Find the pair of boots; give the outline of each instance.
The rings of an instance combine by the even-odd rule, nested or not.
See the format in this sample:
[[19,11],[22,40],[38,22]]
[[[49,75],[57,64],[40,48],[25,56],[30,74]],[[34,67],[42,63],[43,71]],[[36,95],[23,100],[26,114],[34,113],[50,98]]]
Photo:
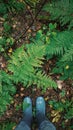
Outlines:
[[[46,107],[44,98],[42,97],[38,97],[36,100],[36,116],[38,127],[39,130],[56,130],[55,126],[47,119],[45,115],[45,111]],[[31,130],[32,119],[33,117],[32,106],[32,102],[31,98],[27,97],[25,98],[24,99],[23,104],[26,104],[24,103],[28,104],[28,108],[27,106],[26,109],[23,110],[23,118],[20,122],[15,129],[16,130]]]

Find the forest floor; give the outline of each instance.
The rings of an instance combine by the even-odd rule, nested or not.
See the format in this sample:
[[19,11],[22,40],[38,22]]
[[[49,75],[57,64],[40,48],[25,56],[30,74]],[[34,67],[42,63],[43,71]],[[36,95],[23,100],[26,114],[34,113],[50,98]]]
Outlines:
[[[31,86],[28,88],[24,87],[20,84],[18,84],[16,93],[13,98],[13,100],[11,104],[8,108],[8,109],[0,119],[0,123],[7,122],[7,121],[14,122],[17,124],[21,119],[23,115],[22,108],[22,104],[24,97],[29,96],[32,98],[33,104],[33,115],[35,111],[35,99],[39,96],[43,96],[46,102],[46,114],[49,120],[53,122],[58,130],[72,130],[68,127],[72,124],[72,120],[65,120],[63,116],[63,113],[58,112],[60,111],[56,111],[51,107],[53,106],[49,105],[49,101],[53,99],[56,100],[60,101],[61,100],[68,100],[72,99],[73,91],[73,82],[71,80],[65,81],[60,81],[59,76],[60,75],[50,75],[57,83],[58,84],[58,88],[59,89],[55,90],[51,88],[48,88],[46,92],[44,93],[38,88],[35,86]],[[17,14],[13,16],[12,17],[10,13],[12,27],[11,38],[12,36],[15,40],[15,43],[12,48],[12,52],[13,51],[17,48],[21,46],[23,43],[28,44],[30,43],[30,39],[29,41],[30,36],[35,36],[36,32],[42,27],[43,23],[37,19],[33,22],[31,17],[28,11],[27,13]],[[49,72],[55,65],[55,59],[53,59],[44,62],[43,69],[48,76],[49,74]],[[3,55],[1,55],[0,58],[0,69],[4,69],[5,70],[7,63],[7,62]],[[3,24],[4,20],[0,17],[0,35],[2,35],[3,28]],[[33,125],[32,130],[37,130],[36,120],[34,120],[35,125]],[[61,95],[61,91],[65,91],[65,95],[63,98]],[[64,129],[62,126],[64,121],[66,127]],[[8,51],[10,50],[7,50],[7,53],[10,55],[13,53]]]

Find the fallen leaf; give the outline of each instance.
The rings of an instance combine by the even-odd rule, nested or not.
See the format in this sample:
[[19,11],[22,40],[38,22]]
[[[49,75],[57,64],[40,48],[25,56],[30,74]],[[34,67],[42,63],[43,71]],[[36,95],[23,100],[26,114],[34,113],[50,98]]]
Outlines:
[[59,80],[57,80],[57,85],[59,89],[62,89],[62,85],[63,81]]
[[11,52],[13,51],[11,47],[8,51],[9,53],[13,53]]
[[23,91],[24,89],[22,86],[20,90]]

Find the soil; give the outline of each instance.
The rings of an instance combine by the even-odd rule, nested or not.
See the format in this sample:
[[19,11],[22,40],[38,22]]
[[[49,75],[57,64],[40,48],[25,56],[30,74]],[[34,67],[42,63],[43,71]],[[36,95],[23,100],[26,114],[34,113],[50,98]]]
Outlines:
[[[33,111],[35,111],[35,101],[38,96],[43,96],[46,102],[46,114],[49,120],[53,122],[58,130],[70,130],[69,127],[71,124],[72,126],[72,120],[64,120],[63,113],[60,113],[60,117],[57,121],[53,121],[53,119],[56,117],[52,116],[53,108],[49,105],[49,101],[53,99],[60,101],[61,100],[70,100],[72,99],[73,91],[73,85],[72,87],[73,81],[69,80],[68,81],[64,81],[60,82],[59,77],[61,76],[57,75],[50,75],[58,84],[58,88],[59,89],[55,90],[49,87],[45,93],[42,93],[42,90],[38,88],[36,87],[38,86],[31,86],[28,88],[21,86],[23,85],[19,83],[17,86],[17,90],[15,95],[13,96],[13,100],[10,106],[8,106],[8,109],[0,119],[0,123],[6,122],[8,121],[12,122],[16,122],[16,124],[20,121],[23,115],[22,108],[22,104],[23,100],[26,96],[30,96],[32,98],[33,104]],[[20,14],[21,15],[17,14],[14,16],[12,16],[11,20],[13,25],[12,30],[11,36],[15,39],[15,43],[12,48],[14,50],[20,46],[24,43],[29,43],[29,37],[31,36],[35,36],[36,31],[40,29],[42,25],[42,21],[41,23],[37,18],[37,22],[36,20],[35,23],[32,21],[31,16],[29,12],[24,13]],[[46,61],[44,62],[43,69],[48,76],[51,69],[52,69],[55,64],[55,59],[51,59],[53,60]],[[7,62],[3,56],[4,55],[0,56],[0,69],[5,69],[7,64]],[[67,91],[66,92],[65,96],[63,97],[60,96],[60,92],[63,90]],[[37,130],[36,120],[34,120],[35,125],[32,126],[32,130]],[[67,128],[62,128],[62,122],[65,121],[66,127]],[[0,30],[2,31],[3,27],[1,22]],[[17,106],[20,106],[18,109]]]

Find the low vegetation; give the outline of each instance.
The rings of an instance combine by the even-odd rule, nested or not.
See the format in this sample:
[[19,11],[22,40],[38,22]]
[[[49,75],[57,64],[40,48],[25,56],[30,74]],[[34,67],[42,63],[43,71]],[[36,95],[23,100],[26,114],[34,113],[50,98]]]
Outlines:
[[[68,128],[73,129],[73,125],[69,122],[72,122],[73,114],[73,100],[71,96],[67,97],[67,89],[66,87],[64,92],[61,87],[59,91],[57,80],[59,80],[64,83],[68,82],[69,86],[69,91],[71,91],[73,86],[73,32],[73,1],[71,0],[64,0],[66,1],[58,0],[45,1],[37,0],[15,0],[11,1],[7,0],[1,0],[0,3],[0,16],[3,21],[2,27],[3,27],[0,38],[0,60],[2,56],[5,60],[5,65],[2,63],[0,63],[0,119],[1,123],[0,128],[2,130],[8,130],[12,129],[13,130],[16,124],[12,122],[7,122],[5,123],[1,121],[2,116],[6,113],[8,109],[14,100],[14,96],[17,95],[18,91],[20,91],[20,86],[18,90],[19,83],[24,88],[22,89],[26,89],[28,94],[28,89],[30,89],[30,87],[33,94],[33,85],[37,94],[37,90],[40,90],[40,96],[42,92],[44,98],[49,90],[51,90],[54,92],[62,91],[61,92],[60,96],[58,96],[58,100],[53,98],[49,100],[47,101],[48,107],[52,108],[51,109],[51,114],[55,115],[49,117],[54,117],[52,121],[56,123],[56,126],[58,126],[57,123],[61,118],[61,128],[67,128],[67,123],[70,123],[70,126]],[[32,27],[28,26],[25,32],[28,34],[27,31],[31,33],[27,41],[22,42],[22,44],[19,44],[23,35],[21,33],[17,42],[12,35],[13,31],[13,23],[12,19],[15,14],[16,16],[24,14],[26,12],[28,19],[27,21],[29,21],[29,13],[33,19],[32,26],[34,29],[34,25],[37,21],[41,23],[40,29],[36,29],[36,31],[32,31],[29,29]],[[51,67],[47,73],[46,72],[44,68],[47,62],[51,62]],[[16,106],[18,112],[20,108],[21,110],[21,104],[20,106]],[[58,115],[57,120],[56,119],[56,115]],[[39,12],[38,13],[38,8],[40,8]],[[34,36],[32,36],[32,32],[33,32]],[[44,23],[43,25],[43,21],[45,21]],[[49,99],[49,95],[48,98]]]

